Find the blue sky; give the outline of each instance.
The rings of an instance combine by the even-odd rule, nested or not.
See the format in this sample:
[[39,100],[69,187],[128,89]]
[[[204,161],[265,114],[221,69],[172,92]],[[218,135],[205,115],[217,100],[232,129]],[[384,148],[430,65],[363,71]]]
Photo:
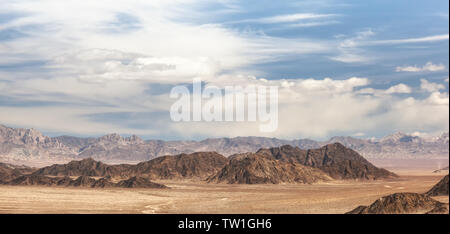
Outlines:
[[[433,135],[448,131],[449,22],[448,1],[342,1],[338,0],[272,1],[261,0],[241,1],[181,0],[169,1],[114,1],[100,0],[96,2],[44,0],[37,2],[29,0],[0,1],[0,124],[18,127],[34,127],[50,135],[67,134],[85,136],[96,136],[114,132],[126,135],[133,134],[155,139],[199,139],[210,137],[260,135],[284,138],[306,138],[323,139],[336,135],[350,135],[362,137],[379,137],[397,131],[427,135]],[[192,83],[192,78],[202,78],[206,84],[218,85],[231,84],[251,85],[264,82],[279,86],[288,81],[293,84],[280,90],[280,130],[270,134],[260,133],[253,123],[172,123],[168,111],[172,102],[168,95],[172,86]]]

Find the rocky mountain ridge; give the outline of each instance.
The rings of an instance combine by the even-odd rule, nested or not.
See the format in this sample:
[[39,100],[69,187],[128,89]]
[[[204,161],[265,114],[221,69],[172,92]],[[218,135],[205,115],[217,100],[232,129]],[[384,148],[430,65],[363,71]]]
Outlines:
[[219,138],[196,141],[178,141],[144,140],[137,136],[123,137],[117,134],[110,134],[97,138],[83,138],[67,136],[53,137],[45,136],[35,129],[9,128],[0,124],[0,162],[38,166],[50,165],[56,163],[64,163],[85,158],[92,158],[103,162],[115,164],[120,163],[135,163],[166,155],[177,155],[182,153],[205,152],[215,152],[227,156],[241,153],[254,152],[262,148],[269,148],[289,145],[303,149],[312,149],[333,143],[340,143],[356,151],[368,159],[393,158],[448,158],[449,150],[449,135],[445,133],[438,137],[425,138],[401,133],[396,133],[380,139],[361,139],[350,137],[334,137],[327,141],[320,142],[308,139],[290,140],[283,140],[274,138],[254,137]]
[[[90,158],[77,161],[72,161],[66,164],[56,164],[36,169],[27,174],[9,170],[5,171],[4,182],[22,178],[27,183],[48,183],[62,183],[89,184],[100,183],[108,187],[108,179],[119,180],[141,177],[153,180],[182,180],[205,181],[212,183],[266,184],[293,183],[313,183],[337,179],[368,180],[396,178],[395,174],[383,169],[375,167],[356,152],[337,142],[317,149],[305,150],[288,146],[260,150],[256,153],[249,153],[234,155],[228,158],[215,152],[198,152],[190,154],[181,154],[173,156],[165,156],[135,164],[121,164],[109,165]],[[64,178],[78,176],[80,181],[72,182]],[[90,177],[100,177],[106,180],[96,182]],[[63,178],[62,182],[51,178]]]

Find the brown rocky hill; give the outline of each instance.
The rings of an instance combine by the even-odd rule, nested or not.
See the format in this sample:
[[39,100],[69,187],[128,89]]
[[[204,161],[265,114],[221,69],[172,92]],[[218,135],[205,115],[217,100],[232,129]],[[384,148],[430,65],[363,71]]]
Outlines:
[[103,178],[97,179],[87,176],[80,176],[74,180],[67,176],[61,177],[53,177],[37,175],[23,175],[9,181],[0,183],[0,184],[16,186],[55,186],[74,187],[97,188],[109,188],[113,187],[128,188],[169,188],[164,185],[152,182],[149,179],[140,177],[134,177],[115,183],[107,178]]
[[426,193],[426,195],[431,196],[448,196],[449,194],[449,175],[447,175],[441,180],[431,189]]
[[198,152],[200,153],[186,154],[182,154],[175,156],[167,156],[161,157],[145,162],[140,163],[130,169],[131,175],[145,175],[153,179],[199,179],[203,180],[213,175],[223,168],[229,160],[225,157],[215,152]]
[[317,168],[325,172],[334,179],[366,179],[364,180],[375,179],[397,177],[395,174],[384,169],[376,167],[355,151],[346,147],[339,143],[333,143],[317,149],[303,150],[297,147],[293,147],[288,145],[269,149],[262,149],[258,151],[258,154],[267,155],[281,161],[301,164],[307,166]]
[[212,152],[200,152],[191,154],[182,154],[175,156],[167,156],[161,157],[134,165],[123,164],[117,165],[110,165],[90,159],[84,159],[80,161],[73,161],[67,164],[57,164],[39,169],[32,174],[34,175],[69,176],[82,176],[105,177],[107,176],[115,178],[128,178],[136,176],[148,177],[152,179],[205,179],[216,173],[228,162],[227,158],[219,154]]
[[224,168],[215,175],[209,178],[207,182],[214,183],[243,184],[260,184],[299,183],[313,183],[321,181],[327,181],[332,179],[326,174],[318,169],[305,166],[296,163],[280,161],[266,155],[256,154],[244,154],[242,155],[235,155]]
[[67,164],[57,164],[50,166],[41,168],[33,173],[33,175],[40,175],[63,176],[81,176],[104,177],[108,176],[113,177],[128,177],[128,170],[133,166],[125,164],[117,165],[108,165],[101,162],[96,161],[90,158],[79,161],[72,161]]
[[35,185],[48,186],[57,185],[59,180],[62,178],[49,177],[45,176],[33,175],[23,175],[9,181],[7,182],[4,181],[3,184],[10,185],[17,185],[28,186]]
[[152,182],[147,178],[141,177],[132,177],[132,178],[118,182],[115,187],[130,188],[169,188],[164,185]]
[[448,205],[435,200],[426,195],[414,193],[398,193],[383,197],[368,206],[360,206],[346,214],[428,214],[434,214],[439,213],[448,214]]
[[24,166],[18,166],[4,163],[0,163],[0,181],[6,181],[11,180],[20,176],[24,174],[28,174],[34,171],[35,169],[30,167]]

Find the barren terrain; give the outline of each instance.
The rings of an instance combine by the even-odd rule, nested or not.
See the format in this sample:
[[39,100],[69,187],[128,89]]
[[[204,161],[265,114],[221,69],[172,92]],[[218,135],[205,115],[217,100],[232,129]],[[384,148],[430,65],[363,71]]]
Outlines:
[[[171,187],[171,189],[127,189],[115,188],[107,189],[19,186],[0,186],[0,213],[139,213],[143,214],[164,213],[294,213],[302,214],[325,213],[344,213],[351,210],[360,205],[367,205],[384,195],[400,192],[412,192],[423,193],[427,191],[442,178],[443,174],[433,173],[427,170],[404,174],[405,170],[395,171],[401,175],[400,179],[363,182],[353,181],[338,181],[309,185],[298,184],[260,185],[244,185],[210,184],[199,182],[193,182],[155,181]],[[436,197],[436,199],[443,202],[448,202],[448,197]]]

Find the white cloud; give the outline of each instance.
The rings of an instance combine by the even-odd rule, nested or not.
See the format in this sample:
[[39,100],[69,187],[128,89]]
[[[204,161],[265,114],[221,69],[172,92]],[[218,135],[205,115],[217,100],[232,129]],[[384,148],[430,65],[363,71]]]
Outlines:
[[[117,1],[112,4],[105,0],[100,0],[87,4],[83,2],[71,0],[66,1],[44,0],[39,2],[20,0],[12,2],[2,2],[2,8],[11,12],[21,13],[22,17],[0,24],[2,29],[32,26],[27,32],[31,36],[3,42],[0,46],[0,64],[10,63],[18,56],[22,59],[32,59],[50,61],[51,68],[68,69],[80,76],[97,79],[119,78],[124,79],[140,79],[147,72],[150,80],[161,80],[168,77],[173,77],[173,82],[179,81],[179,76],[210,76],[223,71],[238,71],[253,64],[278,61],[286,56],[304,54],[323,53],[334,49],[325,41],[302,38],[286,38],[272,37],[252,31],[237,31],[218,24],[197,24],[183,22],[186,15],[195,18],[209,18],[215,13],[195,11],[204,4],[217,3],[213,1],[188,0],[166,1]],[[271,22],[299,20],[309,18],[313,19],[327,18],[327,15],[303,14],[297,14],[286,16],[280,16],[267,20]],[[121,26],[117,15],[131,16],[135,22],[129,31],[126,24]],[[169,63],[176,66],[174,70],[155,71],[156,65],[162,63]],[[233,7],[231,3],[224,2],[225,7]],[[88,56],[85,62],[79,56]],[[103,56],[100,58],[94,58],[89,56]],[[143,64],[151,61],[156,64]],[[118,28],[125,31],[115,32]],[[125,56],[122,60],[116,56]],[[134,60],[130,64],[127,60]],[[80,65],[78,71],[76,65]]]
[[324,26],[329,25],[338,24],[341,22],[333,20],[331,21],[314,22],[302,23],[296,23],[288,25],[288,27],[298,27],[296,28],[311,27]]
[[402,93],[411,93],[411,88],[408,86],[404,84],[400,84],[393,86],[388,89],[385,91],[387,94]]
[[[366,40],[376,34],[370,29],[358,32],[355,36],[345,39],[341,42],[340,42],[338,46],[339,54],[334,56],[330,57],[330,59],[341,62],[348,63],[363,63],[368,62],[372,59],[367,56],[367,53],[360,49],[359,46],[360,42]],[[340,35],[339,38],[345,37],[346,36]]]
[[323,14],[303,13],[299,13],[297,14],[293,14],[281,15],[270,17],[251,20],[245,20],[245,22],[270,23],[285,23],[301,21],[302,20],[315,19],[326,18],[335,17],[338,15],[332,14]]
[[445,34],[441,35],[437,35],[424,37],[414,38],[401,39],[393,40],[386,40],[370,41],[365,44],[369,45],[372,45],[397,44],[420,43],[433,42],[447,40],[449,40],[449,34]]
[[388,95],[397,94],[407,94],[412,93],[412,88],[407,85],[401,83],[399,84],[392,86],[385,90],[380,89],[368,88],[361,89],[357,91],[357,93],[362,94],[368,94],[380,97],[384,97]]
[[[18,105],[0,108],[0,112],[9,114],[0,116],[0,122],[4,124],[32,127],[51,132],[65,132],[83,134],[102,134],[110,132],[158,136],[177,136],[187,138],[198,136],[210,137],[251,135],[287,138],[297,138],[301,137],[322,138],[337,132],[345,132],[349,134],[363,132],[369,135],[381,130],[386,125],[385,131],[396,129],[407,131],[436,131],[440,129],[448,129],[448,93],[433,92],[423,100],[407,97],[397,97],[390,94],[408,92],[410,88],[402,84],[393,86],[386,90],[371,90],[380,95],[368,95],[358,89],[370,85],[369,79],[355,77],[342,80],[328,79],[310,79],[268,80],[255,77],[224,75],[207,81],[207,84],[222,87],[229,85],[279,85],[279,129],[270,135],[259,132],[259,122],[201,122],[175,123],[170,120],[169,109],[174,100],[170,99],[165,91],[155,84],[137,80],[114,80],[107,82],[88,82],[78,79],[61,78],[48,80],[42,79],[23,80],[16,83],[4,83],[0,90],[3,94],[26,103],[30,101],[54,102],[56,93],[59,103],[35,107]],[[116,123],[102,119],[92,119],[86,116],[123,112],[136,113],[136,117],[131,116],[126,122],[148,124],[152,126],[134,128],[124,124],[124,119]],[[139,113],[147,112],[163,113],[158,117],[139,117]],[[151,125],[158,122],[158,126]],[[78,102],[71,105],[74,100]]]
[[[436,42],[450,39],[449,38],[449,34],[443,35],[430,36],[418,38],[413,38],[393,40],[370,40],[370,38],[374,36],[375,32],[370,29],[368,29],[356,33],[354,36],[350,37],[343,35],[338,35],[337,39],[343,39],[337,46],[339,52],[337,55],[329,57],[330,59],[341,62],[348,63],[365,63],[373,61],[377,59],[374,55],[367,50],[362,49],[371,46],[386,45],[406,44],[415,43],[425,43]],[[411,67],[398,67],[397,70],[400,71],[408,71],[412,72],[419,71],[422,69],[426,69],[428,71],[436,71],[444,69],[442,64],[438,65],[435,65],[431,63],[427,63],[423,68]]]
[[430,82],[425,79],[421,79],[421,86],[420,86],[422,90],[424,90],[428,92],[436,92],[440,90],[445,89],[445,87],[444,85],[431,82]]
[[442,64],[434,64],[431,62],[427,62],[423,67],[413,66],[406,66],[402,67],[400,66],[396,67],[396,72],[431,72],[442,71],[446,69],[446,67]]
[[[15,126],[34,127],[46,131],[85,134],[101,134],[112,132],[158,136],[215,136],[262,135],[259,131],[259,123],[175,123],[170,121],[169,109],[174,100],[169,99],[168,94],[172,85],[191,83],[193,78],[201,78],[208,84],[221,86],[228,85],[280,85],[280,125],[278,131],[271,135],[285,138],[292,137],[324,137],[335,132],[363,133],[370,134],[385,126],[390,129],[411,129],[425,131],[448,128],[448,94],[434,90],[427,99],[419,100],[391,94],[413,92],[409,86],[401,84],[382,90],[371,89],[369,79],[356,77],[340,80],[330,78],[320,79],[296,79],[270,80],[240,75],[242,69],[254,64],[283,60],[283,56],[337,52],[332,59],[344,62],[368,62],[372,56],[360,48],[375,34],[372,30],[366,30],[349,37],[339,37],[340,43],[302,38],[287,38],[271,37],[255,31],[237,31],[218,24],[197,24],[184,21],[186,15],[193,18],[212,17],[207,13],[193,10],[209,1],[186,0],[166,1],[116,1],[112,4],[104,0],[85,2],[71,0],[63,1],[55,0],[29,1],[1,1],[3,11],[23,13],[22,17],[0,24],[2,28],[33,26],[29,31],[30,36],[2,42],[0,46],[0,63],[7,64],[35,59],[44,62],[42,73],[24,70],[13,73],[1,71],[0,93],[8,98],[14,105],[0,105],[0,123]],[[262,19],[267,23],[284,23],[303,27],[329,22],[334,15],[295,14]],[[111,22],[117,23],[117,14],[126,14],[134,17],[137,22],[129,31],[124,24],[111,30]],[[93,115],[105,116],[123,112],[132,113],[131,117],[116,122],[106,119],[91,119]],[[140,113],[162,113],[157,117],[139,117]],[[239,10],[227,1],[223,1],[233,11]],[[407,42],[437,40],[440,38],[429,38]],[[134,123],[142,123],[144,127],[136,127]],[[119,34],[113,30],[125,30]],[[129,126],[123,121],[132,121]],[[146,126],[153,123],[159,126]]]

